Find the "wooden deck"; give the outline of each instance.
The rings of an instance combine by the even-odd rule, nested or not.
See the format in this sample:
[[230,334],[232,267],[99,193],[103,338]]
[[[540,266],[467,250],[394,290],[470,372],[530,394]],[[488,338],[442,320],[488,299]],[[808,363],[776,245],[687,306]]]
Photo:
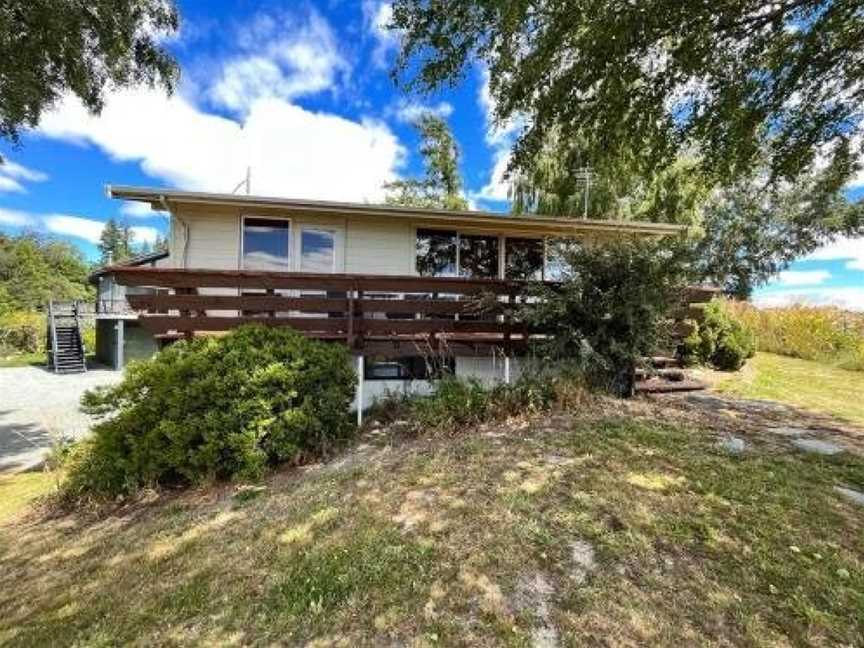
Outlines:
[[[380,275],[290,273],[130,267],[116,267],[110,271],[120,285],[153,288],[153,294],[128,296],[129,305],[138,312],[141,324],[154,334],[164,337],[193,335],[226,331],[246,323],[291,327],[310,337],[343,342],[356,351],[392,355],[416,355],[419,348],[438,351],[444,347],[464,355],[485,354],[495,347],[508,355],[525,353],[530,338],[543,332],[530,330],[512,316],[520,301],[525,299],[528,283],[501,280]],[[693,288],[688,291],[686,303],[703,302],[713,294],[713,290]],[[686,307],[681,314],[691,314],[692,308]]]

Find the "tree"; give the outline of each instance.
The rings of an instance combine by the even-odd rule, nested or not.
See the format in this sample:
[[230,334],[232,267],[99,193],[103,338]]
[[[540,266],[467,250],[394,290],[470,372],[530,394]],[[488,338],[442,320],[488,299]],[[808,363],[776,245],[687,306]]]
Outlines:
[[80,252],[70,244],[33,234],[27,234],[15,237],[0,235],[0,301],[4,310],[33,310],[51,300],[83,300],[91,297],[92,289],[87,283],[88,267]]
[[595,167],[632,149],[645,169],[663,169],[675,164],[681,154],[696,154],[704,173],[725,185],[748,174],[761,163],[765,151],[771,181],[792,180],[822,160],[837,172],[832,176],[842,187],[862,149],[862,104],[864,100],[864,13],[859,0],[732,0],[724,2],[649,0],[622,2],[603,0],[564,0],[554,3],[541,0],[467,0],[453,4],[428,0],[394,0],[391,27],[402,31],[402,48],[394,75],[405,79],[407,87],[427,92],[458,80],[477,59],[488,68],[495,115],[500,123],[522,115],[526,124],[514,148],[513,168],[524,168],[557,128],[566,140],[579,133],[586,137],[588,162]]
[[716,192],[704,206],[703,235],[696,245],[696,270],[698,279],[712,282],[722,287],[727,294],[742,299],[748,298],[754,289],[787,267],[793,261],[840,235],[853,236],[864,234],[864,202],[850,203],[842,193],[833,190],[833,181],[824,182],[819,174],[801,179],[794,185],[766,188],[763,179],[751,177]]
[[102,265],[108,265],[119,261],[121,256],[122,242],[121,238],[122,234],[115,220],[112,218],[105,222],[97,247],[100,253],[100,261]]
[[144,84],[172,90],[179,74],[178,66],[160,42],[160,36],[175,32],[178,27],[178,15],[172,0],[89,0],[85,2],[66,0],[5,0],[0,7],[0,136],[17,143],[21,127],[36,127],[42,114],[67,92],[78,96],[89,111],[97,113],[103,108],[105,88]]
[[[700,223],[702,205],[710,190],[710,185],[699,171],[698,164],[691,158],[682,159],[665,169],[653,173],[640,171],[636,157],[629,150],[616,158],[603,158],[599,166],[587,167],[587,142],[583,136],[570,141],[553,135],[531,159],[528,165],[510,176],[510,191],[513,212],[560,216],[585,216],[596,219],[642,220],[691,225]],[[591,174],[584,176],[586,168]]]
[[401,205],[426,208],[436,208],[456,210],[467,210],[468,204],[462,194],[463,183],[458,169],[459,159],[459,150],[454,138],[446,123],[437,116],[428,114],[420,117],[415,124],[421,136],[420,152],[423,156],[425,168],[425,177],[399,180],[384,184],[384,188],[388,193],[385,199],[387,204]]

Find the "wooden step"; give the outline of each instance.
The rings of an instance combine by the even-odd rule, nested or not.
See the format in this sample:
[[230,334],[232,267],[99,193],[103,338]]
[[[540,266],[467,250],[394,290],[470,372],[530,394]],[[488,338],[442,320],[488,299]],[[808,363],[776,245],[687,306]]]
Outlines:
[[637,379],[649,379],[653,377],[659,377],[670,381],[677,382],[683,381],[687,379],[687,374],[683,369],[677,368],[663,368],[653,370],[637,369],[635,373]]
[[707,389],[709,385],[699,380],[691,379],[675,382],[662,379],[649,379],[649,380],[636,381],[635,388],[636,393],[669,393],[674,392],[697,391]]

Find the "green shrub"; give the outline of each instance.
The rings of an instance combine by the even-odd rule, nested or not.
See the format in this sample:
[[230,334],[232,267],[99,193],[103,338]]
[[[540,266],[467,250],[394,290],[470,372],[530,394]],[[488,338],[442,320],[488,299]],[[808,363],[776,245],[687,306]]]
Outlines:
[[705,305],[703,321],[699,323],[692,322],[693,330],[684,341],[684,357],[690,364],[706,364],[725,371],[734,371],[740,369],[748,359],[754,355],[756,348],[755,336],[751,328],[741,321],[727,305],[725,301],[715,299]]
[[547,409],[556,401],[564,378],[551,376],[523,374],[519,379],[510,384],[498,383],[488,386],[475,379],[462,379],[451,376],[438,380],[432,393],[428,395],[392,395],[378,402],[370,413],[370,419],[386,423],[404,419],[416,432],[439,432],[450,433],[488,421]]
[[44,350],[44,345],[46,330],[46,324],[44,316],[35,312],[19,310],[0,315],[0,347],[4,354],[25,353],[34,353]]
[[94,426],[92,436],[71,452],[66,491],[68,496],[125,494],[149,484],[189,484],[211,479],[256,478],[268,464],[295,462],[327,452],[350,436],[353,427],[347,414],[353,397],[355,377],[346,348],[309,340],[292,330],[254,325],[239,328],[222,338],[202,338],[176,343],[150,360],[130,363],[121,384],[88,392],[81,401],[85,411],[105,419]]
[[679,300],[686,281],[686,247],[665,239],[661,240],[618,240],[602,243],[585,244],[576,242],[563,243],[558,252],[565,268],[562,282],[553,287],[540,284],[532,290],[535,297],[522,307],[519,314],[533,329],[548,335],[536,343],[535,352],[550,363],[576,362],[590,384],[619,395],[630,395],[633,389],[634,369],[641,357],[652,354],[667,341],[666,321],[668,313]]

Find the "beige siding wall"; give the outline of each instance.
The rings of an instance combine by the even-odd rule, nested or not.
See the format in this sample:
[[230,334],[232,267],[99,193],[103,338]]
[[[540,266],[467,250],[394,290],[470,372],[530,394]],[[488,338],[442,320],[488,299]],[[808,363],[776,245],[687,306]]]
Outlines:
[[414,275],[414,227],[409,223],[363,220],[352,220],[347,223],[346,248],[346,272],[352,273]]

